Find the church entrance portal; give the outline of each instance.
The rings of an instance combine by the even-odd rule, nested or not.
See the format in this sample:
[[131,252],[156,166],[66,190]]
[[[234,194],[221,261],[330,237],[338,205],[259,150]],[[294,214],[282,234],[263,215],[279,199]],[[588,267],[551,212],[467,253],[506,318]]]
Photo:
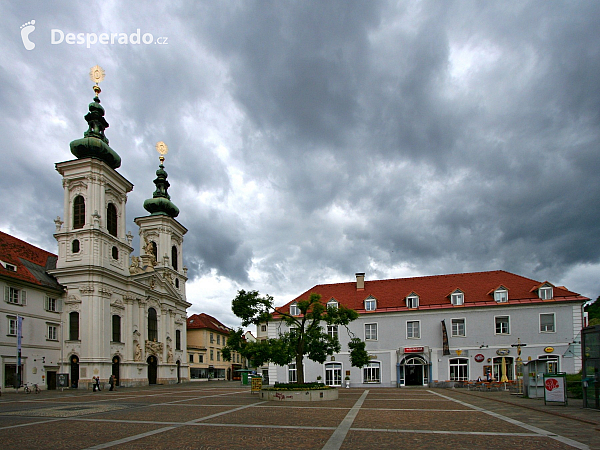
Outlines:
[[74,355],[72,355],[70,359],[70,366],[71,386],[72,388],[76,388],[78,387],[79,375],[79,360],[78,356]]
[[150,385],[156,384],[157,382],[157,360],[156,356],[152,355],[150,356],[149,356],[147,360],[148,366],[148,381]]
[[120,386],[120,360],[119,356],[114,356],[112,360],[112,374],[115,378],[116,382],[116,386]]

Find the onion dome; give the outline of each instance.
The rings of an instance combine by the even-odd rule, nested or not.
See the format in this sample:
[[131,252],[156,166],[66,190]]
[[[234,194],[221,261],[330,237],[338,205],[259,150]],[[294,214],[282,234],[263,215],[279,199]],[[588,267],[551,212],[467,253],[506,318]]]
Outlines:
[[168,150],[167,146],[162,141],[156,144],[157,151],[161,154],[159,168],[156,172],[157,177],[154,181],[156,188],[153,194],[153,198],[144,201],[143,206],[151,215],[166,215],[173,218],[177,217],[179,213],[179,210],[175,204],[170,201],[170,197],[167,191],[170,184],[167,180],[168,175],[164,168],[164,154],[166,154]]
[[[100,104],[100,100],[98,96],[101,90],[97,83],[102,80],[104,76],[104,72],[98,65],[91,71],[90,76],[97,82],[93,88],[96,95],[93,100],[89,105],[89,111],[84,117],[88,124],[88,129],[84,134],[83,138],[75,140],[70,143],[71,153],[79,159],[88,158],[94,158],[102,160],[113,169],[117,169],[121,164],[121,159],[117,153],[109,147],[109,140],[105,137],[104,130],[110,126],[104,118],[105,110]],[[101,77],[97,74],[101,70]]]

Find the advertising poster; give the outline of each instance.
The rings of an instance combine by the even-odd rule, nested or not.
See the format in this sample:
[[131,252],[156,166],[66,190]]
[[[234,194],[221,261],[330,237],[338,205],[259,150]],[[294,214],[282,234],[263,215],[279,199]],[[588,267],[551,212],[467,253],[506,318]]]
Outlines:
[[566,395],[566,377],[562,374],[544,374],[544,384],[545,402],[553,402],[566,403],[567,400]]

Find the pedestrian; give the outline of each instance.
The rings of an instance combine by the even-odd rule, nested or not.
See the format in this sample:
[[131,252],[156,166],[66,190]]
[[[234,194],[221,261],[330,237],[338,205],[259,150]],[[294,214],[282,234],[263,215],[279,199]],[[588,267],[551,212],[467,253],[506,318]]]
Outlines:
[[97,391],[101,391],[100,385],[100,381],[99,376],[96,376],[95,379],[95,386]]
[[109,379],[109,384],[110,386],[109,391],[113,391],[114,390],[115,380],[114,375],[111,374],[110,378]]

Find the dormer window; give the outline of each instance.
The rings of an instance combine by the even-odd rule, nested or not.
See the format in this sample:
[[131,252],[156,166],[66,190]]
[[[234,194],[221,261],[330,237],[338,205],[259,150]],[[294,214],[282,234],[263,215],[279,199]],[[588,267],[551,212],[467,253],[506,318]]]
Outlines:
[[327,306],[327,308],[331,308],[336,309],[338,308],[338,302],[332,298],[332,299],[328,301]]
[[300,311],[298,306],[296,303],[292,303],[290,306],[290,310],[289,308],[290,315],[295,316],[296,316],[300,315]]
[[372,311],[376,310],[376,300],[374,297],[370,297],[365,300],[365,310],[368,311]]
[[464,293],[459,291],[455,291],[455,292],[451,294],[451,301],[452,305],[457,306],[463,305],[464,303]]
[[508,291],[505,289],[497,289],[494,293],[494,300],[498,303],[503,303],[508,302]]
[[9,271],[15,272],[17,271],[17,267],[14,265],[7,263],[5,265],[5,269]]
[[419,297],[415,295],[411,295],[407,297],[406,298],[406,302],[407,308],[411,309],[415,309],[418,308],[419,304]]
[[553,288],[550,286],[543,286],[538,289],[539,298],[543,300],[548,300],[553,298]]

